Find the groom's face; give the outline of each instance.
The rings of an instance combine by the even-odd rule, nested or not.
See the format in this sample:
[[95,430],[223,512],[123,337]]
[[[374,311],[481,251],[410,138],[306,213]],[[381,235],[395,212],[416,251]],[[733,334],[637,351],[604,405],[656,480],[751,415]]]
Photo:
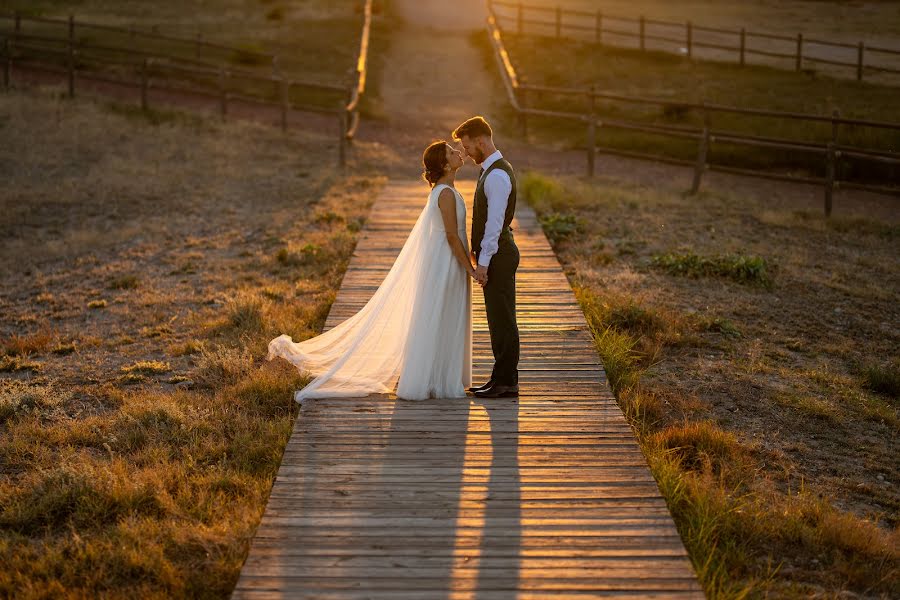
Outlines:
[[477,164],[482,163],[486,157],[481,147],[481,143],[480,142],[482,138],[474,138],[467,136],[463,136],[460,141],[467,155]]

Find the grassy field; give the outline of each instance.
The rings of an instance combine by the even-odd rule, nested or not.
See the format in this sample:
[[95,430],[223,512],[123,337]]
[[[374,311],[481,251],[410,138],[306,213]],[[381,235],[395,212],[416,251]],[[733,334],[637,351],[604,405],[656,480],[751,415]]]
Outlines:
[[[0,552],[0,596],[22,598],[147,597],[228,597],[262,511],[296,412],[291,393],[306,382],[292,367],[264,360],[268,339],[285,332],[300,340],[320,331],[380,179],[337,173],[331,139],[239,122],[227,123],[160,111],[146,116],[129,107],[60,99],[61,90],[46,89],[0,95],[0,167],[7,191],[0,200]],[[359,143],[355,156],[364,161],[367,147]]]
[[[598,100],[596,110],[599,117],[648,123],[702,127],[702,114],[679,104],[706,102],[750,108],[829,115],[836,109],[845,117],[897,122],[896,88],[817,75],[814,71],[800,74],[767,67],[737,67],[732,65],[689,60],[672,55],[606,47],[587,42],[561,41],[546,37],[506,35],[504,40],[517,68],[529,84],[581,88],[596,85],[598,90],[621,94],[662,99],[669,102],[661,106]],[[708,162],[725,165],[825,175],[823,155],[714,141]],[[711,129],[826,144],[831,138],[831,125],[777,118],[712,113]],[[598,144],[621,149],[659,154],[687,160],[695,160],[698,141],[612,128],[599,128]],[[852,126],[838,128],[838,142],[893,153],[900,143],[900,132]],[[844,158],[840,162],[839,179],[900,182],[900,168]],[[566,124],[557,120],[532,119],[538,139],[565,145],[584,145],[586,127],[576,123]],[[589,109],[587,98],[532,93],[527,100],[529,106],[587,113]]]
[[894,265],[900,248],[900,222],[857,215],[826,219],[786,197],[775,202],[723,193],[686,197],[663,182],[647,188],[605,180],[592,184],[569,178],[551,178],[532,171],[521,178],[522,195],[536,209],[584,309],[615,395],[633,426],[710,598],[776,597],[780,598],[843,597],[889,598],[900,594],[900,459],[895,451],[900,428],[900,314],[895,299],[900,292],[900,278]]

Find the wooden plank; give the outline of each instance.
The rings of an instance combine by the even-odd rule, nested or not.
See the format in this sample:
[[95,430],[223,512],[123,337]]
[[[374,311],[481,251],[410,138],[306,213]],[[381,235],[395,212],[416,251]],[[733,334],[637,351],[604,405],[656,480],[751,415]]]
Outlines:
[[[517,282],[517,312],[521,335],[520,394],[517,398],[488,399],[464,398],[405,401],[389,395],[314,400],[302,406],[233,597],[404,600],[575,598],[579,600],[625,594],[632,598],[703,598],[703,593],[668,510],[631,430],[612,394],[587,324],[556,258],[529,207],[519,205],[513,227],[521,258]],[[418,184],[397,182],[388,184],[367,221],[325,326],[331,328],[363,307],[388,272],[424,202],[427,189]],[[480,289],[473,289],[473,375],[479,384],[489,376],[493,361]],[[471,198],[471,183],[457,186]]]

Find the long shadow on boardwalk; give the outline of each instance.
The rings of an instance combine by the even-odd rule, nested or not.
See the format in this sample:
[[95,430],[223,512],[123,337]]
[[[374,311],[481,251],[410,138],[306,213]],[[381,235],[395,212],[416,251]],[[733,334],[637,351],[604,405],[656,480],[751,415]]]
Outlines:
[[[328,600],[528,600],[542,598],[581,600],[610,597],[703,598],[680,537],[629,426],[611,394],[582,313],[531,209],[521,206],[513,225],[522,257],[518,279],[518,309],[522,347],[519,399],[445,399],[411,402],[384,396],[315,400],[303,406],[289,442],[264,515],[234,594],[234,598],[298,598]],[[427,191],[414,182],[389,184],[373,209],[327,322],[330,327],[358,311],[384,278],[421,208]],[[478,290],[474,297],[473,371],[477,383],[486,380],[492,361],[483,306]],[[471,196],[471,185],[462,186],[463,195]]]
[[517,598],[521,550],[521,479],[518,460],[518,400],[476,400],[474,404],[481,407],[488,415],[490,431],[490,459],[486,495],[483,503],[482,537],[478,547],[477,579],[475,598],[487,597],[483,592],[493,589],[498,573],[510,583],[503,594],[494,593],[489,597],[498,600],[505,598],[513,599]]

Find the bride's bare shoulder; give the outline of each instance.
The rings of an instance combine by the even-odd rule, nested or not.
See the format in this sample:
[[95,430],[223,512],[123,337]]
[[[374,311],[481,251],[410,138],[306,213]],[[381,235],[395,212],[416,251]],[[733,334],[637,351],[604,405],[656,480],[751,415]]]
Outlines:
[[446,185],[440,192],[437,201],[438,206],[444,211],[450,211],[454,213],[457,211],[457,200],[455,194],[454,188]]

